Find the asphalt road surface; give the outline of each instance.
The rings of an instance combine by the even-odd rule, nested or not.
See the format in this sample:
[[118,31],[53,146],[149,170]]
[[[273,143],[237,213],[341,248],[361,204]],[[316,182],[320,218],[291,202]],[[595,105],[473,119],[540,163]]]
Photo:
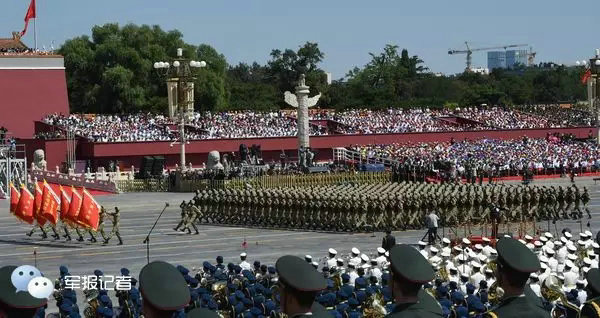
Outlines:
[[[327,255],[328,248],[335,248],[341,255],[347,255],[353,246],[370,256],[376,253],[376,248],[380,246],[383,233],[339,234],[333,233],[199,225],[200,235],[190,235],[172,230],[180,220],[179,202],[193,198],[193,194],[165,193],[130,193],[118,195],[96,197],[97,201],[111,212],[117,205],[121,211],[121,225],[120,232],[125,244],[121,246],[117,245],[118,240],[114,236],[108,245],[103,245],[100,239],[98,243],[78,242],[75,235],[72,241],[48,239],[42,239],[38,230],[31,238],[25,235],[32,227],[16,220],[9,212],[8,200],[0,200],[0,266],[13,265],[34,265],[53,281],[58,277],[58,267],[65,264],[73,275],[91,275],[95,269],[101,269],[105,275],[120,275],[120,268],[128,267],[136,278],[140,270],[147,262],[146,245],[142,243],[166,202],[170,203],[150,237],[150,260],[162,260],[192,268],[200,268],[203,261],[207,260],[214,264],[216,256],[222,255],[225,263],[239,263],[239,254],[245,251],[251,264],[255,259],[270,265],[280,256],[290,254],[302,257],[308,253],[316,261]],[[591,179],[579,180],[578,184],[588,186],[592,198],[590,207],[592,211],[591,230],[595,234],[600,227],[600,186],[595,186]],[[415,243],[424,236],[425,230],[394,232],[398,243]],[[557,223],[558,231],[567,225],[575,232],[579,231],[580,225],[572,221]],[[79,306],[81,311],[85,308],[83,295],[78,293]],[[112,224],[108,217],[105,221],[105,231],[109,234]],[[50,300],[48,313],[55,310],[54,300]],[[111,291],[114,305],[119,304]],[[566,180],[554,181],[566,185]],[[248,248],[241,247],[245,239]]]

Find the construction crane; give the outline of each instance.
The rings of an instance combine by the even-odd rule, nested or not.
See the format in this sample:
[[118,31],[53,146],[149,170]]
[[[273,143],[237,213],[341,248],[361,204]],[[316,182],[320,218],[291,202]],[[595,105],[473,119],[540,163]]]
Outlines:
[[464,50],[451,50],[453,49],[448,50],[448,54],[450,55],[459,54],[466,54],[466,69],[465,69],[468,73],[472,68],[472,53],[478,51],[484,51],[496,49],[501,49],[514,48],[519,47],[528,46],[528,44],[513,44],[501,46],[492,47],[478,48],[473,49],[469,46],[468,42],[465,42],[466,48],[468,49]]

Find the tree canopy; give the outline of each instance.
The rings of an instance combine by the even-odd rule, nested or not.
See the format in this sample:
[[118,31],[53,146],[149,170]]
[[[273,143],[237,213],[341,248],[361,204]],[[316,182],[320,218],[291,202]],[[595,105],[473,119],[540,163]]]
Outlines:
[[488,75],[465,73],[454,76],[438,76],[428,71],[421,59],[396,45],[388,44],[380,52],[369,53],[370,61],[363,66],[349,70],[344,78],[327,85],[325,72],[320,66],[326,56],[315,42],[307,42],[295,49],[285,48],[273,49],[266,64],[245,62],[229,66],[225,56],[208,44],[195,45],[184,42],[182,33],[176,30],[166,31],[157,26],[127,24],[122,26],[112,23],[93,27],[91,36],[83,35],[66,41],[58,52],[64,55],[71,110],[75,112],[120,113],[143,111],[166,112],[167,94],[165,81],[152,67],[155,61],[167,61],[176,55],[177,48],[183,48],[185,58],[206,61],[207,67],[199,70],[195,84],[195,106],[197,110],[223,110],[242,109],[269,110],[284,107],[283,92],[293,89],[300,73],[304,73],[312,92],[323,94],[318,105],[325,108],[436,106],[447,104],[470,106],[486,103],[491,104],[549,103],[585,99],[585,87],[580,83],[581,69],[545,64],[533,67],[520,66],[510,70],[496,69]]

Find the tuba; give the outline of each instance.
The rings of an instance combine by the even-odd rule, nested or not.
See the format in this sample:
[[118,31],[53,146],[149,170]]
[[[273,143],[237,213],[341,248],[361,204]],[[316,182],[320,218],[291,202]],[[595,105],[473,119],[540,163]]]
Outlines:
[[378,292],[369,297],[366,301],[363,307],[363,317],[368,318],[382,318],[386,316],[387,312],[384,306],[385,302],[382,294],[378,290]]
[[87,318],[94,318],[96,317],[97,309],[99,305],[97,297],[99,296],[99,291],[96,289],[88,289],[83,291],[85,298],[86,296],[86,301],[88,304],[84,311],[84,317]]
[[560,284],[557,277],[555,275],[551,275],[546,278],[542,284],[541,289],[541,294],[547,301],[551,303],[563,298],[564,298],[564,295],[560,288]]
[[229,305],[227,297],[228,290],[226,281],[219,281],[213,283],[210,288],[214,296],[213,297],[218,306],[218,313],[220,317],[226,318],[230,318],[230,312],[228,309]]

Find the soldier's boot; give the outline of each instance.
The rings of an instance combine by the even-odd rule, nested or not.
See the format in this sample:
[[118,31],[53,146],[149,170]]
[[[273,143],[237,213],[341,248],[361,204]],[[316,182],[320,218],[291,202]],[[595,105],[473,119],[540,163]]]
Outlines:
[[117,232],[115,233],[119,241],[118,245],[123,245],[123,242],[119,232]]
[[103,244],[105,245],[109,243],[109,238],[105,238],[107,239],[104,239]]
[[43,238],[41,239],[46,239],[47,237],[47,233],[43,232],[41,236]]
[[97,242],[97,241],[96,237],[92,234],[90,232],[90,236],[92,236],[87,240],[93,243]]
[[191,224],[195,231],[194,235],[198,235],[199,233],[198,229],[194,223]]
[[33,229],[29,232],[25,234],[29,237],[31,237],[35,230],[36,229]]
[[77,240],[77,241],[82,242],[84,241],[84,238],[80,233],[79,236]]
[[59,234],[54,227],[51,227],[52,231],[54,232],[52,236],[55,240],[60,239],[60,235]]
[[187,231],[187,234],[191,234],[191,231],[189,227],[186,227]]
[[71,241],[72,239],[70,235],[68,235],[64,238],[66,238],[66,241]]

